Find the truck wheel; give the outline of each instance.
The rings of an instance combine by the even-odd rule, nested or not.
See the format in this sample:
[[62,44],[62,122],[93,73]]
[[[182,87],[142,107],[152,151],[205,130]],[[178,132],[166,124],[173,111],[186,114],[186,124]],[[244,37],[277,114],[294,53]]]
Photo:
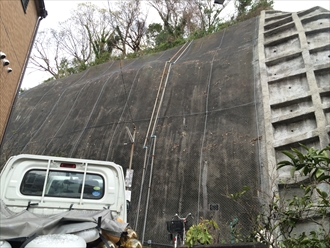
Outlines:
[[34,239],[24,247],[29,248],[46,248],[44,247],[51,248],[86,248],[86,243],[84,239],[78,236],[71,234],[53,234],[49,235],[43,235],[38,237]]

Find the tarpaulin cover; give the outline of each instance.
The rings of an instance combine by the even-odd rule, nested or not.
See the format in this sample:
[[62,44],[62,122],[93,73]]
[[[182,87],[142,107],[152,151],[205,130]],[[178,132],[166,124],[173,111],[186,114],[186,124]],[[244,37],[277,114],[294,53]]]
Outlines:
[[106,209],[97,211],[93,210],[75,210],[67,211],[57,214],[47,215],[35,214],[26,210],[17,213],[12,211],[6,206],[2,200],[0,200],[1,207],[0,212],[0,240],[8,240],[18,238],[30,237],[35,234],[39,235],[56,234],[63,234],[74,233],[97,227],[98,223],[98,218],[102,216],[101,229],[105,230],[110,234],[114,236],[120,237],[125,230],[128,224],[116,221],[112,218],[110,210]]

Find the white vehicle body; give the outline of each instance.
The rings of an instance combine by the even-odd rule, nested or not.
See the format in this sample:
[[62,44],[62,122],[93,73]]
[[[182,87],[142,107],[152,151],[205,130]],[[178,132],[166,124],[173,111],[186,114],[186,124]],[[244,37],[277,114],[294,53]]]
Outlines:
[[13,156],[8,160],[0,174],[0,199],[2,204],[10,211],[16,213],[28,212],[33,214],[45,216],[60,214],[73,210],[74,214],[81,212],[94,212],[108,210],[113,220],[120,220],[126,224],[127,218],[124,174],[122,167],[112,162],[82,159],[35,155],[23,155]]

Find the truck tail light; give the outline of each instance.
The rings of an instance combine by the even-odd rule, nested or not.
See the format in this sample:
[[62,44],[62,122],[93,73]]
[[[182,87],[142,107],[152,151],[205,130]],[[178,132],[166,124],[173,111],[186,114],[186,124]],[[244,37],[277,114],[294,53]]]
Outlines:
[[76,164],[75,164],[62,163],[61,162],[60,167],[69,168],[76,168]]

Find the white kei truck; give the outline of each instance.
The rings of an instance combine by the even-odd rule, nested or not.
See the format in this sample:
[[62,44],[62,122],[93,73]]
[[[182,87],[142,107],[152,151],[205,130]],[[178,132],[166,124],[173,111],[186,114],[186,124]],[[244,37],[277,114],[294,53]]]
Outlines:
[[0,248],[25,248],[44,248],[51,247],[62,248],[125,247],[141,247],[135,232],[130,229],[127,223],[127,203],[125,197],[125,181],[122,167],[112,162],[71,158],[37,155],[21,154],[10,158],[3,167],[0,176]]

